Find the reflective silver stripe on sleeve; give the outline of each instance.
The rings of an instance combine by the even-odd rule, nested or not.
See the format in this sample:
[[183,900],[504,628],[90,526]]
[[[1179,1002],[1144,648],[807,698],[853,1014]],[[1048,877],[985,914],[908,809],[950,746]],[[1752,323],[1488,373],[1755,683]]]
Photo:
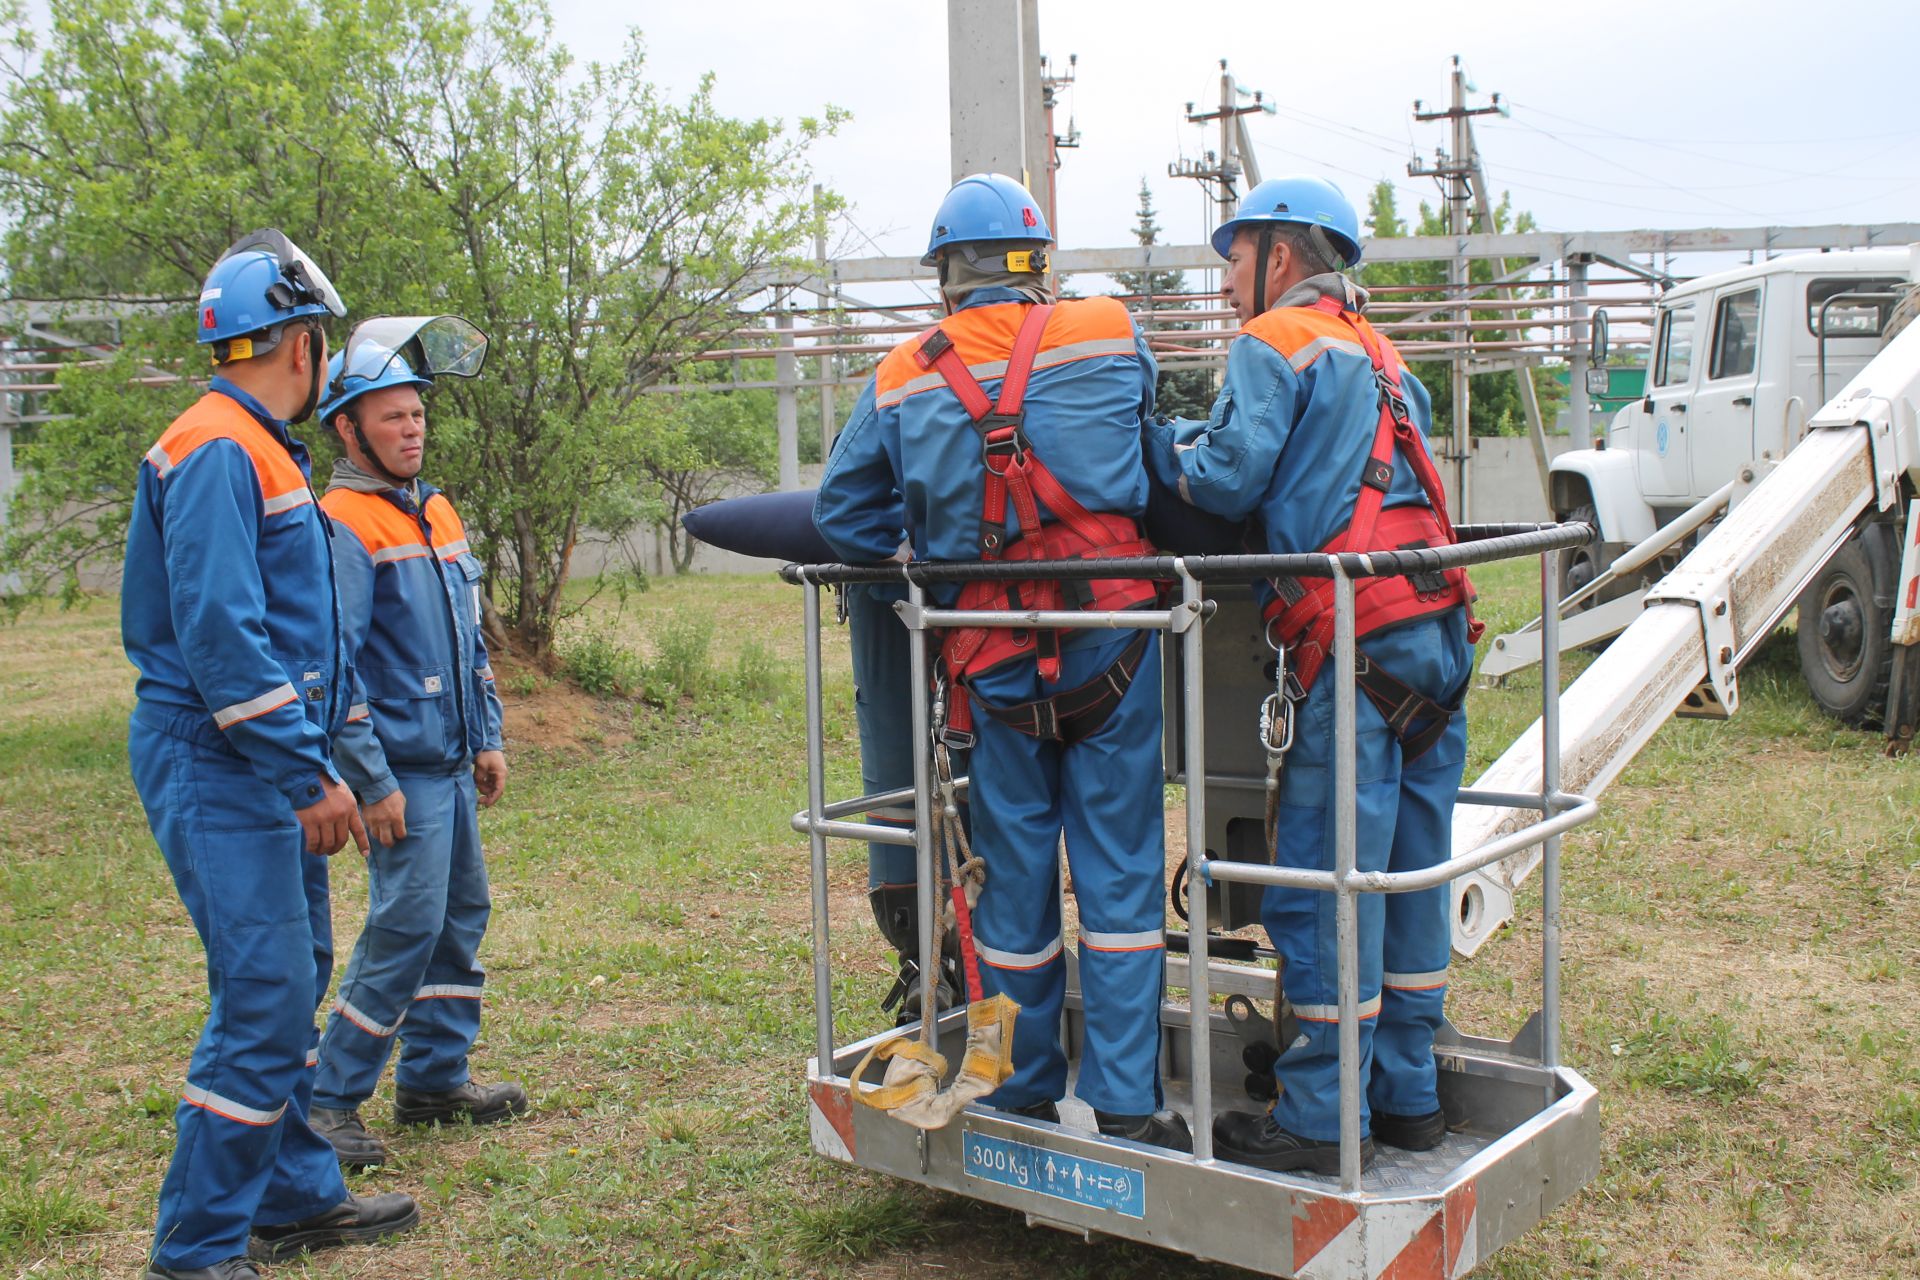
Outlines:
[[1080,939],[1083,946],[1100,951],[1133,951],[1155,949],[1164,946],[1164,929],[1122,933],[1099,932],[1081,928]]
[[469,541],[463,538],[434,548],[441,559],[450,559],[469,552],[470,548]]
[[267,1126],[276,1123],[285,1111],[286,1103],[270,1111],[247,1106],[189,1082],[183,1089],[183,1099],[189,1104],[234,1121],[252,1126]]
[[381,549],[373,553],[371,557],[373,563],[377,565],[430,554],[425,544],[411,543]]
[[[1337,1022],[1339,1015],[1338,1004],[1325,1005],[1295,1005],[1294,1010],[1298,1018],[1304,1021],[1323,1022]],[[1358,1011],[1359,1018],[1364,1019],[1378,1015],[1381,1005],[1381,998],[1377,996],[1360,1004]]]
[[1177,490],[1182,501],[1194,506],[1189,485],[1188,477],[1183,473],[1179,478],[1177,484]]
[[414,1000],[443,999],[465,999],[478,1000],[482,998],[483,989],[478,986],[443,984],[422,986],[415,995]]
[[1360,344],[1351,340],[1330,336],[1323,336],[1313,340],[1288,357],[1290,366],[1297,372],[1303,369],[1322,353],[1330,350],[1366,358],[1366,351]]
[[[912,395],[946,385],[944,376],[936,371],[924,374],[876,398],[876,407],[889,407]],[[1003,377],[1007,370],[1007,361],[1001,360],[966,366],[978,382]]]
[[1009,969],[1028,969],[1040,967],[1058,957],[1062,950],[1062,941],[1057,936],[1048,946],[1037,952],[1029,953],[1016,953],[998,950],[976,941],[976,948],[981,959],[996,968]]
[[308,1049],[305,1061],[305,1066],[311,1068],[317,1066],[319,1061],[319,1053],[317,1047]]
[[336,1002],[334,1010],[363,1031],[372,1036],[379,1038],[389,1037],[396,1033],[404,1020],[404,1016],[391,1025],[381,1025],[346,1001],[342,1000]]
[[1132,336],[1121,338],[1097,339],[1067,344],[1040,352],[1034,362],[1034,369],[1048,368],[1081,359],[1102,356],[1130,356],[1136,354],[1136,346]]
[[476,672],[482,679],[490,682],[495,680],[495,675],[493,670],[489,664],[476,669]]
[[1394,989],[1416,991],[1436,989],[1448,985],[1449,970],[1444,968],[1439,970],[1423,972],[1403,973],[1386,972],[1383,976],[1383,986]]
[[868,817],[877,822],[899,824],[912,824],[916,817],[915,810],[910,806],[887,806],[867,810]]
[[166,478],[174,467],[174,463],[161,447],[157,443],[145,455],[147,461],[153,464],[161,478]]
[[297,693],[289,682],[255,698],[214,711],[213,717],[217,726],[222,729],[269,712],[296,700]]
[[312,503],[312,495],[308,490],[300,489],[263,500],[263,514],[270,515],[280,514]]
[[352,704],[349,708],[347,722],[351,723],[370,717],[370,707],[366,702]]

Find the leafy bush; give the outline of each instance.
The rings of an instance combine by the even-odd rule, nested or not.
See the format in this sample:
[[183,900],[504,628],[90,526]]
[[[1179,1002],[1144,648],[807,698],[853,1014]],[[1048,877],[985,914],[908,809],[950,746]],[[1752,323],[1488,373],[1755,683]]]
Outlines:
[[561,664],[566,674],[585,692],[604,697],[628,695],[641,686],[647,671],[638,657],[603,633],[595,632],[563,645],[560,650]]
[[643,683],[647,699],[663,705],[671,705],[684,697],[698,700],[718,685],[718,676],[711,664],[710,651],[715,625],[711,615],[687,610],[676,610],[667,617],[655,639],[656,657],[645,667]]

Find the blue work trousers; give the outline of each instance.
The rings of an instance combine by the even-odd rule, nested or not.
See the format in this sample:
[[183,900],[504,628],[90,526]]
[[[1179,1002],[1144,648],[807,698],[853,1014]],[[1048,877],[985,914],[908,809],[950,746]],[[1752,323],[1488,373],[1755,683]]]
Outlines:
[[[1013,1044],[1014,1073],[987,1102],[1004,1109],[1062,1098],[1068,1063],[1059,1038],[1066,980],[1060,908],[1059,849],[1063,832],[1079,915],[1079,974],[1085,1009],[1084,1050],[1075,1091],[1080,1100],[1099,1110],[1126,1115],[1146,1115],[1162,1106],[1158,1066],[1164,962],[1164,842],[1161,685],[1157,635],[1153,634],[1125,696],[1099,731],[1071,746],[1027,736],[975,710],[977,741],[971,755],[973,847],[987,863],[987,880],[973,919],[986,993],[1005,993],[1020,1005]],[[976,690],[997,705],[1016,704],[1074,688],[1097,679],[1134,638],[1123,632],[1115,638],[1065,649],[1061,680],[1047,685],[1030,660],[1007,664],[976,679]]]
[[304,835],[284,795],[260,780],[249,763],[221,741],[208,716],[139,705],[128,735],[133,779],[159,847],[206,952],[210,1012],[188,1067],[182,1101],[175,1112],[176,1147],[160,1192],[153,1260],[161,1266],[189,1270],[246,1253],[250,1228],[302,1220],[345,1201],[347,1193],[333,1148],[306,1123],[313,1085],[314,1014],[331,977],[332,947],[326,859],[305,852]]
[[[873,794],[914,785],[914,754],[910,662],[914,634],[903,625],[892,605],[904,595],[899,586],[855,583],[845,588],[864,794]],[[916,852],[913,846],[869,842],[869,889],[910,886],[916,883]],[[870,821],[911,829],[913,822],[913,804],[909,802],[869,813]]]
[[396,1070],[396,1084],[413,1091],[446,1091],[469,1080],[468,1054],[479,1029],[484,973],[476,956],[490,916],[490,900],[478,829],[475,784],[469,767],[449,775],[396,777],[405,798],[406,837],[391,847],[375,843],[368,863],[369,909],[321,1039],[315,1101],[322,1107],[354,1110],[373,1093],[397,1035],[404,1043]]
[[[1417,893],[1358,895],[1359,1027],[1362,1133],[1368,1132],[1371,1110],[1407,1117],[1430,1114],[1439,1107],[1432,1043],[1442,1016],[1450,950],[1449,888],[1443,885]],[[1285,963],[1283,987],[1300,1021],[1300,1032],[1274,1068],[1282,1090],[1272,1116],[1283,1129],[1320,1142],[1339,1138],[1338,1002],[1335,897],[1329,892],[1274,887],[1264,897],[1263,922]],[[1451,855],[1451,819],[1465,760],[1466,715],[1456,715],[1439,743],[1409,762],[1372,701],[1356,689],[1356,866],[1362,872],[1420,870],[1446,861]],[[1277,818],[1276,864],[1285,867],[1331,870],[1334,866],[1334,707],[1336,672],[1329,661],[1298,712],[1294,745],[1286,759]],[[1472,664],[1461,610],[1367,637],[1360,646],[1387,672],[1442,704],[1463,695]]]

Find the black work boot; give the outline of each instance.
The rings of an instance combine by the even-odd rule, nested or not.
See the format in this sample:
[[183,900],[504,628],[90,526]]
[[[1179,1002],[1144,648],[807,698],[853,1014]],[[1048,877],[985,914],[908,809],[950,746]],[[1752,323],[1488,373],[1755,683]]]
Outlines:
[[1371,1135],[1381,1143],[1401,1149],[1419,1152],[1429,1151],[1439,1146],[1446,1136],[1447,1128],[1444,1111],[1437,1108],[1431,1113],[1414,1116],[1400,1116],[1375,1110],[1371,1114]]
[[[1340,1143],[1311,1140],[1283,1129],[1273,1119],[1270,1112],[1229,1112],[1217,1118],[1212,1126],[1217,1156],[1227,1160],[1273,1171],[1303,1171],[1332,1176],[1340,1172]],[[1367,1137],[1361,1144],[1361,1167],[1366,1168],[1374,1157],[1374,1143]]]
[[157,1264],[150,1265],[144,1274],[143,1280],[261,1280],[260,1274],[248,1258],[236,1257],[217,1262],[206,1267],[187,1269],[161,1267]]
[[528,1096],[519,1084],[508,1082],[486,1086],[470,1080],[456,1088],[444,1091],[416,1091],[396,1086],[394,1105],[394,1119],[398,1124],[415,1125],[452,1122],[464,1118],[475,1124],[495,1123],[525,1113],[528,1108]]
[[1060,1115],[1055,1100],[1043,1100],[1022,1106],[1000,1108],[1008,1113],[1055,1124],[1060,1123]]
[[258,1262],[278,1262],[307,1251],[348,1244],[365,1244],[410,1230],[419,1223],[419,1211],[412,1197],[403,1193],[386,1193],[372,1196],[352,1196],[332,1209],[294,1223],[254,1227],[249,1241],[249,1257]]
[[316,1106],[311,1107],[309,1125],[333,1146],[340,1163],[344,1168],[364,1170],[380,1167],[388,1156],[383,1143],[366,1129],[357,1109],[338,1110]]
[[[899,959],[899,974],[893,987],[882,1003],[882,1012],[895,1011],[895,1027],[904,1027],[921,1021],[923,1004],[923,984],[917,962],[903,955]],[[936,995],[936,1014],[951,1008],[957,1003],[960,981],[956,962],[943,955]]]
[[1192,1135],[1186,1120],[1176,1112],[1164,1111],[1146,1115],[1127,1115],[1107,1112],[1096,1109],[1094,1113],[1100,1134],[1122,1138],[1175,1151],[1191,1153],[1192,1149]]

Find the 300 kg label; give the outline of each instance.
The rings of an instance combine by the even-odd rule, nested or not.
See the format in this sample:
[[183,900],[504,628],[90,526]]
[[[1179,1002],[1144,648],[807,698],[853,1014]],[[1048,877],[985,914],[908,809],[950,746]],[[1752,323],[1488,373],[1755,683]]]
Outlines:
[[964,1167],[968,1176],[1143,1220],[1145,1212],[1145,1172],[1051,1150],[1022,1142],[991,1137],[968,1131],[963,1134]]

